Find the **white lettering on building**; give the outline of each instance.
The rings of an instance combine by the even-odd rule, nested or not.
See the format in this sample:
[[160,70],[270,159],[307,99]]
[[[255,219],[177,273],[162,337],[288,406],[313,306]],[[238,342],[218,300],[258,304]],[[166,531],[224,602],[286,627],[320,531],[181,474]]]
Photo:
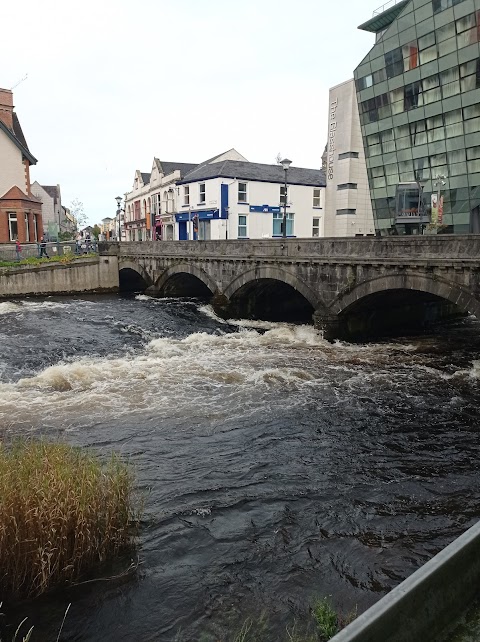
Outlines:
[[334,164],[336,144],[337,116],[338,99],[335,99],[330,105],[329,127],[328,142],[328,154],[327,177],[329,181],[333,180],[334,174]]

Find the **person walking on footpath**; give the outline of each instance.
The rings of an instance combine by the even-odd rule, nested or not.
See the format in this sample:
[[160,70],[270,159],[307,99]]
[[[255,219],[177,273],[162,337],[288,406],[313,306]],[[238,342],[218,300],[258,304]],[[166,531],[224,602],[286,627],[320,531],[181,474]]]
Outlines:
[[47,244],[44,238],[44,237],[41,238],[40,247],[40,257],[41,259],[44,254],[46,258],[49,258],[49,255],[48,255],[46,250]]
[[17,238],[15,245],[16,260],[19,261],[22,259],[21,255],[22,249],[21,245],[18,239]]

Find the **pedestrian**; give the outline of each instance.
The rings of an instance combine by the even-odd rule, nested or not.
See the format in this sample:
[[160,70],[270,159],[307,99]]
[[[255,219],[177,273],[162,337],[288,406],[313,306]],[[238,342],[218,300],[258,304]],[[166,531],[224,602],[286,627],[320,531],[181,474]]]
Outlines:
[[40,257],[41,259],[44,254],[46,258],[50,258],[49,257],[46,250],[47,244],[43,236],[41,237],[40,248]]
[[22,249],[21,245],[18,239],[17,239],[15,244],[16,260],[19,261],[22,259],[21,255]]

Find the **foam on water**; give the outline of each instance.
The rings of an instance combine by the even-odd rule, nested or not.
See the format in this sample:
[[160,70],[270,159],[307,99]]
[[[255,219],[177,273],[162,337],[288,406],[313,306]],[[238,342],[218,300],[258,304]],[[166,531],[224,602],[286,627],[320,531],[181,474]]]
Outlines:
[[0,315],[2,315],[21,312],[21,306],[19,303],[15,303],[7,301],[5,302],[0,302]]

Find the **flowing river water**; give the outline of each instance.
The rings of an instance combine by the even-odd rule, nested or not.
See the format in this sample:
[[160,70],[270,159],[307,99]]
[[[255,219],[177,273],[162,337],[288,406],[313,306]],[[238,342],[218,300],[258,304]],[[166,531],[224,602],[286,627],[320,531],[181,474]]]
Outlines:
[[[314,597],[330,596],[337,609],[363,611],[476,521],[479,515],[480,324],[471,317],[427,335],[367,344],[327,343],[311,327],[257,322],[223,322],[203,303],[190,299],[152,299],[141,295],[130,299],[116,296],[34,299],[0,303],[0,439],[32,434],[88,447],[103,455],[119,450],[133,465],[146,502],[139,543],[138,571],[116,580],[93,582],[3,610],[10,624],[28,616],[37,636],[31,640],[54,640],[67,603],[72,603],[61,639],[78,641],[231,640],[245,618],[267,612],[270,618],[268,641],[284,639],[285,627],[295,619],[302,621]],[[123,558],[110,573],[119,574],[131,561]]]

